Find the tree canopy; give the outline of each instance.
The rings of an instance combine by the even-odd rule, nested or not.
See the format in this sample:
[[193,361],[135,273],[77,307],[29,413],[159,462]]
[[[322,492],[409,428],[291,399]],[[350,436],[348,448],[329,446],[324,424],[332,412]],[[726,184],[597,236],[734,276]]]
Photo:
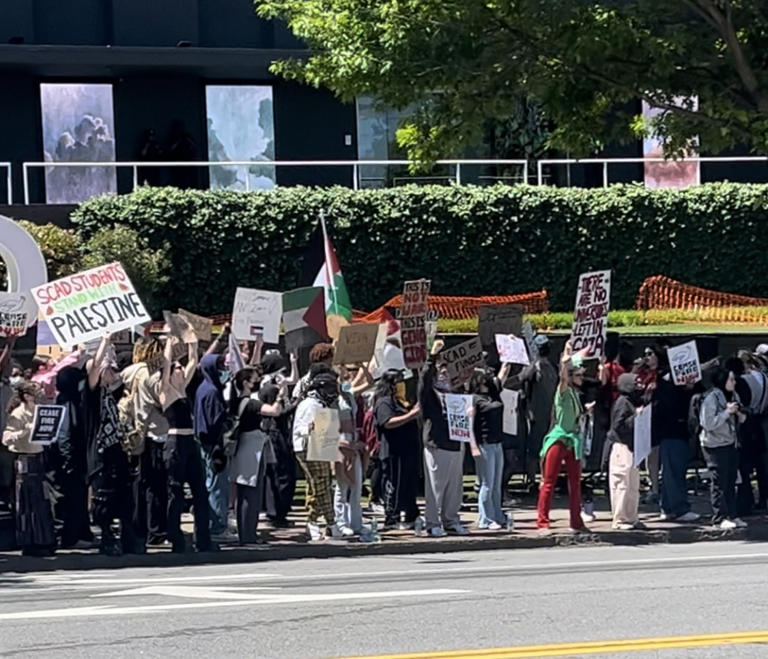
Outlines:
[[[255,0],[260,16],[282,19],[310,47],[307,58],[275,62],[273,71],[286,77],[329,88],[344,100],[367,94],[392,107],[416,106],[412,120],[398,132],[398,142],[418,159],[434,159],[478,142],[488,121],[504,120],[515,113],[522,97],[538,106],[555,128],[550,134],[550,145],[584,156],[611,142],[625,142],[651,132],[665,138],[667,154],[681,153],[698,136],[704,150],[716,152],[739,144],[764,153],[768,139],[768,2],[759,0]],[[662,110],[649,127],[639,116],[639,99]]]

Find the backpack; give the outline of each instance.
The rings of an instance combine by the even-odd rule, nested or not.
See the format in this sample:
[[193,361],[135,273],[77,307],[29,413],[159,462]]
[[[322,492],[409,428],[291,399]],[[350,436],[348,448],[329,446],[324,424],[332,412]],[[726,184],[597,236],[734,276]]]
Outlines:
[[240,402],[236,416],[228,416],[223,434],[223,446],[226,457],[233,457],[237,452],[238,445],[240,434],[240,424],[241,416],[250,399],[244,397]]
[[137,381],[138,377],[134,377],[130,390],[123,395],[117,405],[120,424],[122,426],[123,434],[121,443],[124,451],[130,456],[136,456],[140,455],[144,452],[145,444],[145,439],[144,435],[137,427],[137,418],[135,408],[135,404]]

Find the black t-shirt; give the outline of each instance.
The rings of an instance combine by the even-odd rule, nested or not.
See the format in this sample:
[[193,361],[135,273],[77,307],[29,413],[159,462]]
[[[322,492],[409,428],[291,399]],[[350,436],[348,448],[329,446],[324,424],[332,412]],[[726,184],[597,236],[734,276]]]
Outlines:
[[239,402],[241,412],[240,415],[239,428],[240,432],[248,432],[261,429],[262,419],[261,414],[262,402],[256,399],[248,399],[246,404],[243,407],[243,402],[247,399],[241,398]]
[[476,412],[474,423],[474,430],[477,444],[494,444],[503,442],[503,404],[500,400],[496,401],[487,396],[474,396],[474,403]]
[[418,422],[414,420],[396,428],[388,428],[384,425],[392,418],[404,415],[409,411],[391,397],[377,399],[374,406],[374,416],[382,448],[381,453],[384,458],[389,454],[400,454],[404,452],[412,452],[418,443]]

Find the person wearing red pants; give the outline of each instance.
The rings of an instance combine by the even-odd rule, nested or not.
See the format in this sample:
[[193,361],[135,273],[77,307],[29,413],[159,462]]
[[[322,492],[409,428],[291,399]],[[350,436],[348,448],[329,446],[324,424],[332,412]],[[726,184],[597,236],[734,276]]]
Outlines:
[[585,528],[581,516],[581,460],[583,452],[583,440],[579,431],[580,419],[584,411],[580,401],[578,387],[582,385],[584,373],[579,356],[573,356],[570,341],[566,346],[561,360],[559,384],[554,398],[554,426],[544,439],[540,456],[542,460],[542,479],[537,508],[538,518],[537,525],[539,529],[549,529],[551,521],[549,517],[554,490],[563,462],[566,468],[568,481],[570,518],[570,526],[573,531],[579,531]]

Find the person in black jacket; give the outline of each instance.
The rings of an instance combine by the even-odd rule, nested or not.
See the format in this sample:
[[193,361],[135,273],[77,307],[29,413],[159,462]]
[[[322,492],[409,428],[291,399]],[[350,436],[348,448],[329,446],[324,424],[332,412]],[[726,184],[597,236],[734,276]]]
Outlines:
[[611,409],[610,429],[607,436],[612,445],[609,464],[609,473],[610,495],[614,529],[627,530],[635,528],[638,523],[639,485],[639,470],[634,465],[634,433],[635,417],[642,408],[639,404],[639,392],[634,374],[623,374],[619,376],[617,386],[619,394]]

